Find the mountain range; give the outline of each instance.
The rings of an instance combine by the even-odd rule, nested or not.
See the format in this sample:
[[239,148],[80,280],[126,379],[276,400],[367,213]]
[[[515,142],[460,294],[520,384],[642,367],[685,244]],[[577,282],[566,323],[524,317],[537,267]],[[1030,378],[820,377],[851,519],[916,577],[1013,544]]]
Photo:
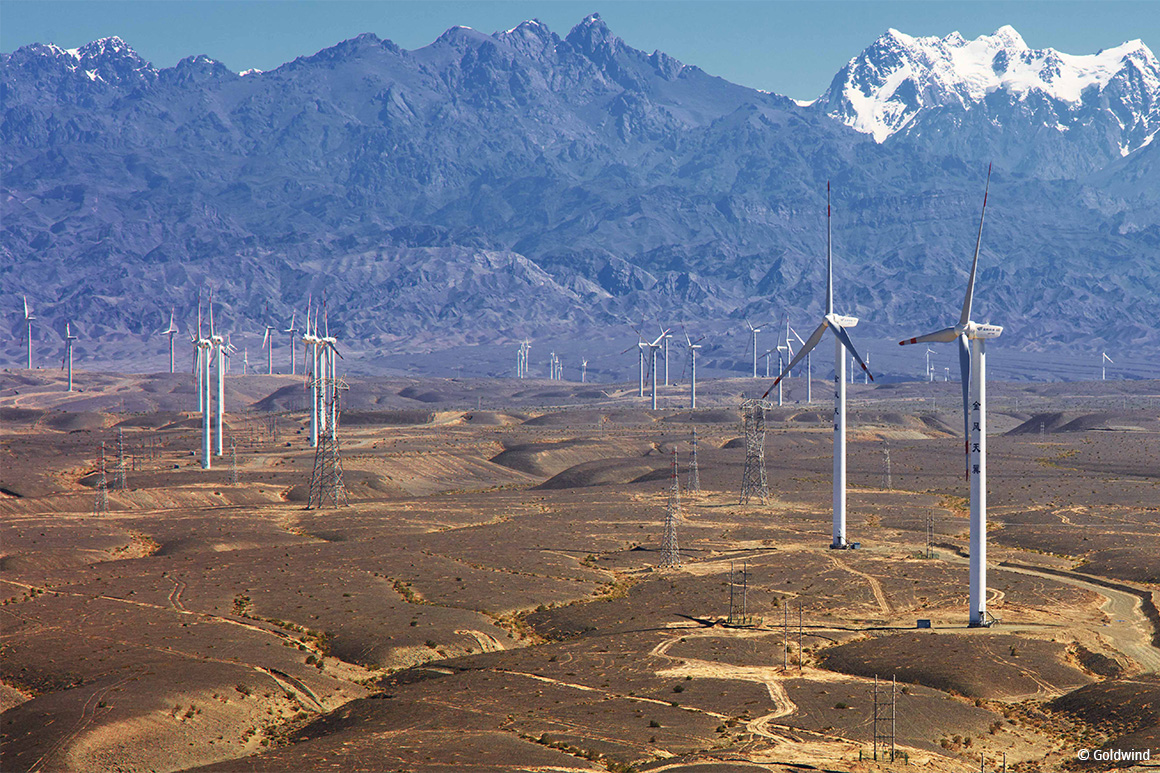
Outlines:
[[[1155,136],[1160,127],[1160,63],[1140,40],[1083,57],[1029,48],[1010,26],[972,41],[887,32],[840,70],[825,93],[809,104],[731,83],[662,53],[632,49],[594,13],[561,38],[536,20],[490,35],[459,26],[411,52],[368,33],[265,72],[238,73],[201,54],[157,70],[116,37],[71,50],[38,43],[1,55],[0,269],[12,337],[4,348],[8,362],[20,362],[23,293],[37,311],[38,344],[57,350],[66,319],[82,330],[81,352],[93,360],[145,370],[133,352],[176,311],[187,333],[201,293],[213,292],[220,326],[261,333],[268,319],[280,328],[324,296],[332,325],[369,372],[383,356],[537,337],[612,349],[634,343],[628,326],[686,321],[719,331],[788,315],[802,322],[821,311],[827,181],[832,183],[838,308],[864,318],[859,337],[886,338],[944,326],[960,302],[974,245],[987,165],[994,163],[976,309],[1006,329],[1002,346],[1026,352],[1060,349],[1117,352],[1160,343],[1154,320],[1160,296],[1160,188]],[[733,353],[707,351],[706,367],[743,368],[744,347]],[[623,337],[600,343],[615,326]]]

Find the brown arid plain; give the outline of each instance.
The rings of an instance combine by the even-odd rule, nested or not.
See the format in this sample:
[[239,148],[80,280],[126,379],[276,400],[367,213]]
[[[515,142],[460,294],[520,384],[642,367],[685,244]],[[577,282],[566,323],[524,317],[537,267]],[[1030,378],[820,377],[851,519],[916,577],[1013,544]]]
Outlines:
[[[760,394],[767,383],[740,379],[705,382],[692,412],[680,386],[661,390],[661,411],[648,411],[634,387],[544,381],[353,379],[345,394],[341,439],[349,507],[305,509],[314,453],[308,446],[302,381],[285,375],[227,378],[227,454],[202,471],[189,376],[82,373],[72,395],[55,372],[0,372],[0,695],[3,771],[947,771],[1027,771],[1105,769],[1076,759],[1080,749],[1150,751],[1148,767],[1160,759],[1160,381],[990,385],[989,610],[1002,621],[990,629],[967,629],[968,522],[957,383],[851,386],[848,535],[861,549],[829,551],[831,436],[825,382],[815,382],[813,406],[793,378],[786,407],[769,410],[765,451],[771,497],[766,503],[738,504],[745,453],[738,408],[742,393]],[[681,465],[680,570],[658,570],[673,448]],[[895,677],[895,761],[873,760],[874,678],[884,696]],[[730,569],[746,565],[748,627],[727,627]],[[109,512],[93,513],[100,442],[110,471]],[[684,489],[693,429],[699,438],[700,493]],[[114,487],[118,434],[127,450],[125,489]],[[927,515],[933,515],[934,557],[927,557]]]

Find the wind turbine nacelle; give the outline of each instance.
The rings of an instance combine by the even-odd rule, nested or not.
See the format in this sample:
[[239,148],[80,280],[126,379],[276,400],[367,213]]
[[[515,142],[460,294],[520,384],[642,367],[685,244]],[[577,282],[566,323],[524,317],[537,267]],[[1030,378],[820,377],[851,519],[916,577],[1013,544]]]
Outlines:
[[844,328],[854,327],[859,323],[859,318],[834,314],[829,314],[826,318]]
[[1003,327],[994,325],[971,323],[968,333],[968,337],[974,339],[992,339],[997,338],[1003,333]]

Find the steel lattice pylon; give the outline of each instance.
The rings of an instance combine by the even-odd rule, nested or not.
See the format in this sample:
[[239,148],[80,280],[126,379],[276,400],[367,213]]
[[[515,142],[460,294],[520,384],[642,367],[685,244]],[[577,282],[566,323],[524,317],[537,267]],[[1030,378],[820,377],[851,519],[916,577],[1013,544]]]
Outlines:
[[123,429],[119,428],[117,448],[118,454],[118,460],[114,478],[114,487],[118,490],[126,490],[126,470],[123,439]]
[[674,448],[672,456],[672,473],[665,521],[660,563],[659,568],[679,568],[681,564],[677,534],[677,522],[680,506],[679,482],[677,472],[677,453]]
[[691,443],[692,447],[689,473],[688,478],[687,491],[700,493],[698,455],[698,439],[695,427],[692,431],[692,438]]
[[759,498],[763,504],[768,502],[769,492],[764,459],[765,417],[766,403],[758,399],[747,399],[742,402],[743,419],[746,441],[746,455],[740,499],[740,504],[748,504],[752,498]]
[[[340,391],[348,388],[344,381],[338,380],[330,380],[330,404],[325,407],[332,420],[328,430],[319,437],[311,480],[307,509],[321,508],[328,503],[335,508],[349,504],[344,483],[338,436],[339,400],[338,395]],[[326,395],[327,391],[324,385],[322,392]]]
[[108,514],[109,510],[108,505],[108,484],[106,474],[104,448],[103,441],[100,445],[100,464],[93,510],[93,515],[103,515]]
[[231,438],[230,450],[231,456],[231,465],[229,479],[230,485],[238,485],[238,480],[237,455],[236,450],[236,442]]
[[892,677],[888,699],[884,689],[880,692],[878,676],[875,674],[874,689],[873,720],[874,760],[894,762],[896,754],[895,736],[896,726],[896,677]]

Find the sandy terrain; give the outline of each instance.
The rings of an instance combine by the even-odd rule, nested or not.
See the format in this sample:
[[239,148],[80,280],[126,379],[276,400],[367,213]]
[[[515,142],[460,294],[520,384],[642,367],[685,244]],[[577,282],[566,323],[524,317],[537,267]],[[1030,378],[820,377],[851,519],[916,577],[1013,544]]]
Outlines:
[[[798,404],[771,411],[765,452],[772,497],[764,506],[736,503],[744,460],[735,397],[753,381],[707,382],[705,410],[645,410],[633,391],[544,383],[402,380],[353,382],[342,444],[350,507],[305,511],[305,491],[315,454],[305,443],[300,381],[279,377],[230,378],[227,424],[236,448],[238,483],[232,484],[230,454],[201,471],[187,377],[82,374],[83,393],[63,396],[53,375],[5,374],[0,379],[0,681],[4,770],[544,770],[886,770],[872,756],[874,679],[898,678],[895,748],[918,769],[949,772],[997,766],[1004,753],[1013,771],[1067,770],[1079,748],[1156,749],[1160,574],[1160,415],[1156,381],[1119,387],[1120,409],[1084,405],[1106,399],[1109,386],[995,385],[990,488],[990,609],[1003,623],[993,629],[966,629],[967,512],[953,405],[939,385],[855,386],[850,449],[849,533],[863,550],[828,551],[830,436],[826,410]],[[657,571],[671,453],[677,449],[684,483],[693,427],[698,432],[701,492],[682,491],[680,571]],[[746,601],[754,626],[727,628],[730,567],[748,566]],[[110,512],[93,514],[99,443],[106,445]],[[127,451],[124,489],[114,486],[118,435]],[[934,514],[935,559],[924,558],[927,514]]]

